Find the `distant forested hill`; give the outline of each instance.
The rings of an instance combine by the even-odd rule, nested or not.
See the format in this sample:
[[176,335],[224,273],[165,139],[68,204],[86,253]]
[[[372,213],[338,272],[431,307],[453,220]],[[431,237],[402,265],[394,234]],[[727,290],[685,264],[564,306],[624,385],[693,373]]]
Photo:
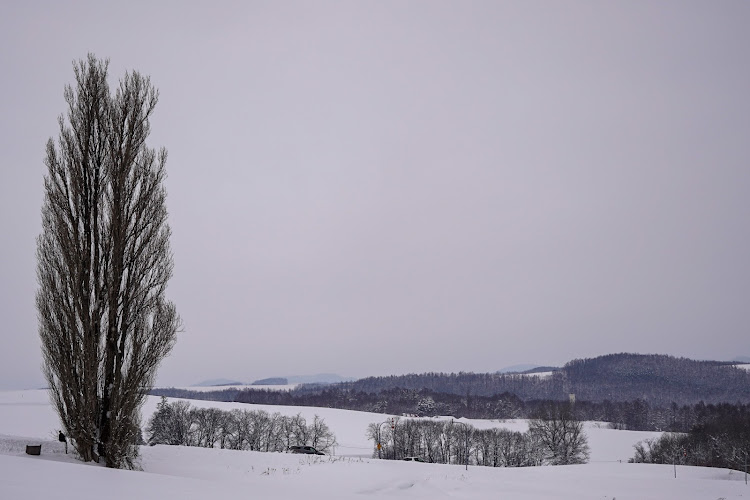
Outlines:
[[610,422],[619,428],[639,430],[669,430],[686,432],[711,416],[727,413],[726,407],[738,406],[743,412],[750,404],[750,372],[734,367],[731,363],[693,360],[660,355],[614,354],[595,358],[574,360],[549,375],[484,373],[430,373],[368,378],[337,384],[304,384],[290,391],[272,391],[235,388],[205,392],[176,389],[154,389],[150,394],[174,397],[275,405],[330,407],[380,413],[426,416],[449,415],[457,417],[500,419],[533,417],[545,404],[558,404],[568,400],[571,393],[576,395],[575,410],[581,419]]
[[568,397],[564,389],[564,378],[560,372],[545,376],[496,373],[472,373],[464,372],[448,374],[447,373],[431,373],[402,375],[398,376],[370,377],[347,383],[337,384],[337,387],[357,392],[378,393],[382,391],[396,389],[419,390],[425,389],[434,392],[466,396],[493,396],[498,394],[507,393],[515,394],[522,399],[562,399]]
[[573,360],[560,369],[547,376],[491,373],[487,374],[465,373],[452,374],[432,373],[366,378],[337,386],[357,392],[374,393],[397,388],[462,395],[489,396],[505,393],[513,394],[525,401],[538,399],[565,400],[571,392],[579,400],[596,402],[641,400],[658,405],[678,404],[736,402],[750,403],[750,373],[725,362],[692,360],[663,355],[613,354],[594,358]]
[[593,401],[621,401],[639,399],[652,403],[661,404],[669,403],[688,404],[697,402],[716,403],[750,402],[750,373],[725,362],[700,361],[663,355],[614,354],[590,359],[582,359],[569,362],[563,370],[567,386],[579,399]]

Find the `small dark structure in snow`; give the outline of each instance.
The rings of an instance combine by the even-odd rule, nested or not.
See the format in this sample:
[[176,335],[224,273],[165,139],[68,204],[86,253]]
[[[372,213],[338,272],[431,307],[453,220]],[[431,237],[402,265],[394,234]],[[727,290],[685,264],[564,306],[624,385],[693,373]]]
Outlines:
[[62,431],[59,431],[58,441],[66,443],[65,444],[65,452],[67,455],[68,451],[67,440],[65,435],[64,435]]
[[26,445],[26,454],[32,455],[36,455],[36,456],[40,455],[41,451],[41,444],[37,445]]

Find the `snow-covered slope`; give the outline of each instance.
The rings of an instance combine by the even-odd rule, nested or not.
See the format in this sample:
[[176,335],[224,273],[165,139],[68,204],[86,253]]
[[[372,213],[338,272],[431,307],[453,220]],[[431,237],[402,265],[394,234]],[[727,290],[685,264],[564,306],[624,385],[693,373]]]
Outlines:
[[[610,430],[604,424],[586,423],[592,454],[590,463],[586,465],[513,469],[470,467],[467,472],[461,466],[385,461],[369,458],[372,445],[365,436],[366,424],[386,420],[384,415],[323,408],[286,407],[191,401],[194,406],[236,407],[259,409],[290,415],[300,413],[310,420],[316,413],[324,418],[341,443],[334,457],[315,457],[278,453],[266,453],[164,446],[142,447],[141,472],[109,470],[96,465],[85,465],[74,461],[54,439],[57,420],[44,391],[0,392],[0,498],[67,498],[79,500],[150,498],[179,498],[183,499],[220,497],[287,498],[384,498],[403,497],[419,499],[448,498],[509,498],[517,500],[563,499],[659,499],[678,498],[682,500],[747,498],[750,494],[741,474],[722,469],[678,467],[676,480],[672,466],[626,464],[634,443],[657,433]],[[524,431],[527,424],[522,420],[505,422],[467,421],[478,427],[501,426]],[[44,441],[42,457],[23,455],[23,445],[31,440]],[[155,409],[158,398],[150,398],[144,408],[144,423]]]

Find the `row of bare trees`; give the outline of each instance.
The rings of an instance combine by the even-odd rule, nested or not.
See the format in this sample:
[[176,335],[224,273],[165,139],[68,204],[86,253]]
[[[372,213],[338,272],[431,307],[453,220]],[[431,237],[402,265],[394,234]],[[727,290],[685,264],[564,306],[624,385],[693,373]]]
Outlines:
[[[421,458],[430,463],[463,464],[467,463],[467,452],[469,464],[498,467],[512,467],[542,465],[542,458],[539,448],[529,434],[497,428],[482,430],[464,426],[455,425],[450,421],[441,421],[428,419],[407,418],[396,420],[395,426],[372,423],[368,428],[368,437],[374,441],[376,447],[374,454],[382,458],[399,460],[412,456]],[[376,449],[379,442],[382,449]]]
[[245,410],[235,409],[226,411],[215,408],[203,408],[191,407],[187,401],[177,401],[170,403],[164,396],[148,423],[146,431],[148,445],[161,444],[272,452],[286,451],[290,446],[312,446],[323,452],[330,452],[336,444],[335,436],[322,418],[316,415],[310,425],[300,414],[293,416],[284,416],[278,413],[271,414],[262,410]]
[[477,429],[467,424],[457,425],[452,421],[417,418],[402,418],[368,425],[367,435],[375,445],[374,456],[398,460],[412,456],[420,457],[430,463],[467,464],[495,467],[515,467],[576,464],[588,462],[589,450],[582,421],[577,420],[569,407],[561,406],[550,406],[535,419],[530,420],[528,432],[519,432],[501,428]]

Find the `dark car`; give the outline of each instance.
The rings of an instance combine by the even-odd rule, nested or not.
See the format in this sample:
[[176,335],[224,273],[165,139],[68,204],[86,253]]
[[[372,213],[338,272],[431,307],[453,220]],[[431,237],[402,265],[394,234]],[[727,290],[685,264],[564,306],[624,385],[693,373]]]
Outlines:
[[325,454],[317,450],[311,446],[291,446],[288,450],[292,453],[305,454],[323,455]]
[[410,461],[419,462],[425,463],[425,460],[423,458],[419,457],[409,456],[410,457],[406,457],[402,460],[406,461]]

